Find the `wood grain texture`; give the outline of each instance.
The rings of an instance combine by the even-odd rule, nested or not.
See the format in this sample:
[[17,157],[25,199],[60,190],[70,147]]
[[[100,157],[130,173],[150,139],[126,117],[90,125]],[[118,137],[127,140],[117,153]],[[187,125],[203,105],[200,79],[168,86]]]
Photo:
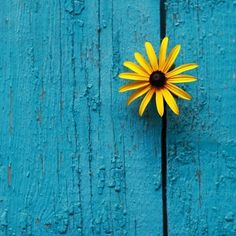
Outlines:
[[167,9],[167,33],[170,37],[172,43],[182,43],[182,50],[178,63],[196,62],[201,66],[194,74],[198,76],[198,82],[184,87],[194,96],[192,102],[178,100],[181,110],[181,115],[177,118],[168,113],[169,126],[168,133],[168,206],[170,235],[227,235],[231,236],[236,234],[236,161],[235,157],[236,149],[235,139],[236,135],[236,123],[235,119],[236,113],[235,101],[236,93],[236,56],[236,25],[235,21],[236,13],[236,6],[234,1],[187,1],[183,0],[177,1],[168,0],[166,5]]
[[154,103],[146,112],[144,118],[138,118],[138,101],[127,109],[126,102],[128,95],[118,94],[118,88],[123,82],[117,78],[117,74],[124,69],[122,65],[123,60],[133,59],[133,54],[138,48],[144,54],[144,41],[149,40],[157,46],[159,45],[159,1],[148,0],[143,3],[139,1],[71,0],[34,1],[22,0],[1,2],[0,15],[1,29],[0,82],[1,113],[0,121],[0,235],[162,235],[162,220],[160,178],[160,137],[161,121],[156,115]]

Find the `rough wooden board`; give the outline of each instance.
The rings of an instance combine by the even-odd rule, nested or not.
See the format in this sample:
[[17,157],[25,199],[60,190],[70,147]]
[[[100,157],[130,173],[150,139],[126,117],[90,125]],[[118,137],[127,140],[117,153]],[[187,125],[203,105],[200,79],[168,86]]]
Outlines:
[[[130,235],[138,235],[149,234],[160,235],[162,231],[162,208],[161,203],[160,172],[160,133],[161,125],[160,118],[156,115],[154,102],[147,110],[143,118],[138,117],[138,107],[141,100],[136,101],[129,108],[125,107],[128,96],[123,94],[117,96],[117,109],[119,113],[115,119],[119,125],[116,130],[117,136],[123,130],[124,143],[123,148],[125,157],[126,167],[127,203],[131,213],[129,217],[130,225]],[[150,40],[158,49],[159,43],[159,3],[151,1],[140,2],[134,1],[121,1],[123,2],[114,1],[114,24],[113,28],[114,32],[114,39],[118,42],[114,46],[116,60],[120,59],[119,68],[116,70],[124,71],[121,65],[121,61],[134,59],[133,54],[137,50],[145,55],[144,44],[145,40]],[[125,82],[116,78],[116,85],[121,85]],[[118,46],[120,51],[119,56],[117,50]]]
[[184,86],[193,96],[192,102],[178,100],[182,114],[177,118],[169,113],[168,146],[168,211],[170,235],[236,235],[235,217],[236,213],[236,161],[235,157],[236,149],[235,141],[236,131],[235,117],[236,113],[235,101],[236,89],[236,56],[236,25],[235,21],[236,13],[236,6],[234,1],[167,1],[167,32],[173,45],[179,43],[183,46],[178,63],[197,62],[200,66],[197,72],[193,72],[200,78],[197,83]]
[[143,119],[138,117],[138,101],[126,109],[127,94],[120,94],[116,91],[124,82],[117,78],[118,72],[124,70],[121,63],[126,59],[132,59],[134,51],[138,49],[144,53],[144,40],[150,40],[158,47],[159,41],[159,3],[149,0],[144,3],[133,1],[72,1],[68,0],[48,1],[24,1],[4,1],[0,8],[1,32],[0,89],[1,93],[0,140],[0,231],[2,235],[57,235],[61,234],[72,235],[161,235],[162,227],[161,193],[160,184],[160,119],[155,114],[154,104],[147,110]]

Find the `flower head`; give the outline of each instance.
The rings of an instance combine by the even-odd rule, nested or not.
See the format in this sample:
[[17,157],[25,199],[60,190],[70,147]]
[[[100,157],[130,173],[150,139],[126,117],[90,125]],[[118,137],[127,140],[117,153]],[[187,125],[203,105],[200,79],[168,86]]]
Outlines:
[[157,58],[156,54],[152,45],[149,41],[145,43],[146,52],[149,60],[149,62],[138,52],[135,53],[134,56],[138,64],[136,64],[130,61],[125,61],[123,65],[132,71],[118,74],[120,78],[130,80],[137,81],[132,83],[127,84],[121,87],[119,91],[124,92],[131,90],[138,90],[129,97],[128,102],[128,106],[135,100],[143,95],[145,95],[140,105],[139,110],[139,115],[142,116],[147,106],[151,100],[155,93],[155,98],[157,110],[160,116],[163,116],[164,112],[164,102],[166,102],[175,114],[179,115],[179,109],[177,104],[173,95],[175,95],[183,99],[191,100],[191,96],[186,92],[174,84],[181,83],[187,83],[195,81],[197,79],[195,77],[190,75],[182,74],[181,73],[198,67],[198,65],[194,63],[188,64],[184,64],[173,69],[173,65],[177,57],[181,47],[180,45],[176,45],[172,50],[168,56],[166,56],[167,50],[168,41],[168,37],[166,37],[162,40],[159,52],[159,58]]

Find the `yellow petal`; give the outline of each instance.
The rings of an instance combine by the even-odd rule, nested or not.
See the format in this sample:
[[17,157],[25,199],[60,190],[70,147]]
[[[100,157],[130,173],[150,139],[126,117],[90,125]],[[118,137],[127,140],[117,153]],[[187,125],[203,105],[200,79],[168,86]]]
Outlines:
[[129,61],[125,61],[123,64],[123,65],[133,71],[142,76],[150,77],[149,76],[149,74],[143,70],[143,68],[138,65],[134,63]]
[[167,104],[168,104],[171,109],[175,114],[179,115],[179,110],[178,105],[177,105],[175,100],[171,93],[166,89],[162,89],[161,91]]
[[198,65],[194,63],[189,63],[191,64],[186,64],[182,65],[167,73],[166,76],[168,78],[170,78],[176,75],[178,75],[183,72],[194,69],[198,67]]
[[149,81],[149,77],[145,77],[137,74],[136,73],[132,73],[126,72],[128,73],[120,73],[119,76],[120,78],[125,79],[131,80],[144,81]]
[[158,64],[156,54],[152,45],[150,42],[146,42],[145,45],[146,51],[150,62],[153,70],[154,71],[158,70]]
[[145,96],[142,101],[139,108],[139,115],[142,116],[145,110],[153,95],[155,91],[154,87],[153,89],[149,90],[149,91]]
[[164,113],[164,107],[163,96],[161,90],[156,90],[156,104],[157,110],[160,116],[162,117]]
[[120,86],[119,92],[125,92],[131,90],[138,89],[146,86],[149,85],[149,82],[135,82],[133,83],[127,84],[121,87]]
[[165,37],[162,41],[160,48],[159,55],[159,70],[162,70],[164,67],[166,59],[166,55],[168,43],[168,37]]
[[173,93],[179,97],[187,100],[191,100],[192,97],[190,97],[192,96],[180,88],[174,85],[167,82],[167,84],[165,84],[165,87],[171,91]]
[[137,52],[134,54],[135,58],[140,65],[148,74],[152,74],[153,71],[151,67],[144,57],[139,53]]
[[128,105],[129,105],[135,100],[146,93],[151,89],[151,85],[148,86],[144,88],[141,88],[139,89],[129,97],[128,101]]
[[172,77],[168,79],[168,82],[173,83],[187,83],[192,82],[197,80],[196,77],[188,75],[187,75],[181,74],[183,75],[177,75]]
[[168,72],[168,71],[173,64],[174,64],[176,57],[177,57],[181,47],[180,45],[176,45],[172,50],[169,55],[167,59],[164,67],[163,72]]

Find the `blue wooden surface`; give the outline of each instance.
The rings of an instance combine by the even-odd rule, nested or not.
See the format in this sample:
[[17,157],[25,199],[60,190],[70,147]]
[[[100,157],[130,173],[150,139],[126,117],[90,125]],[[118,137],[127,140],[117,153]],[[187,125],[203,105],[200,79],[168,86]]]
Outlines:
[[118,88],[122,83],[116,74],[122,69],[122,61],[133,57],[133,53],[137,48],[144,52],[144,43],[147,39],[159,45],[159,2],[149,0],[144,3],[135,1],[117,1],[93,0],[82,1],[60,0],[46,1],[10,0],[2,2],[0,10],[1,28],[0,94],[1,100],[0,131],[1,146],[0,151],[0,235],[155,235],[162,235],[162,213],[160,179],[160,136],[161,123],[159,118],[153,115],[155,109],[154,104],[143,120],[137,116],[137,104],[127,110],[126,103],[127,97],[118,94]]
[[[72,0],[9,0],[1,2],[0,15],[0,102],[1,111],[0,120],[0,235],[152,235],[162,235],[162,211],[160,166],[161,154],[160,142],[161,120],[156,114],[155,105],[151,103],[142,119],[137,115],[138,101],[128,108],[125,106],[128,95],[118,94],[118,89],[123,82],[116,75],[123,70],[122,61],[133,58],[133,53],[137,50],[144,54],[144,41],[149,40],[158,48],[160,36],[160,12],[158,0],[140,1]],[[181,112],[179,118],[168,112],[168,213],[170,235],[236,235],[236,164],[235,157],[236,149],[235,140],[236,132],[235,111],[236,75],[236,27],[234,20],[236,16],[236,4],[232,1],[166,0],[167,12],[167,34],[170,38],[170,47],[178,43],[182,44],[182,50],[177,63],[197,62],[201,65],[196,73],[199,79],[197,83],[186,86],[193,96],[192,102],[178,100]]]
[[169,113],[168,146],[168,204],[169,208],[168,212],[170,235],[236,235],[236,144],[235,140],[236,134],[236,108],[235,104],[236,92],[236,6],[235,1],[201,1],[195,0],[187,1],[183,0],[177,1],[167,0],[167,33],[172,39],[180,42],[183,48],[179,62],[195,61],[201,66],[195,73],[199,79],[197,83],[185,87],[193,96],[192,102],[179,101],[183,114],[178,118]]

